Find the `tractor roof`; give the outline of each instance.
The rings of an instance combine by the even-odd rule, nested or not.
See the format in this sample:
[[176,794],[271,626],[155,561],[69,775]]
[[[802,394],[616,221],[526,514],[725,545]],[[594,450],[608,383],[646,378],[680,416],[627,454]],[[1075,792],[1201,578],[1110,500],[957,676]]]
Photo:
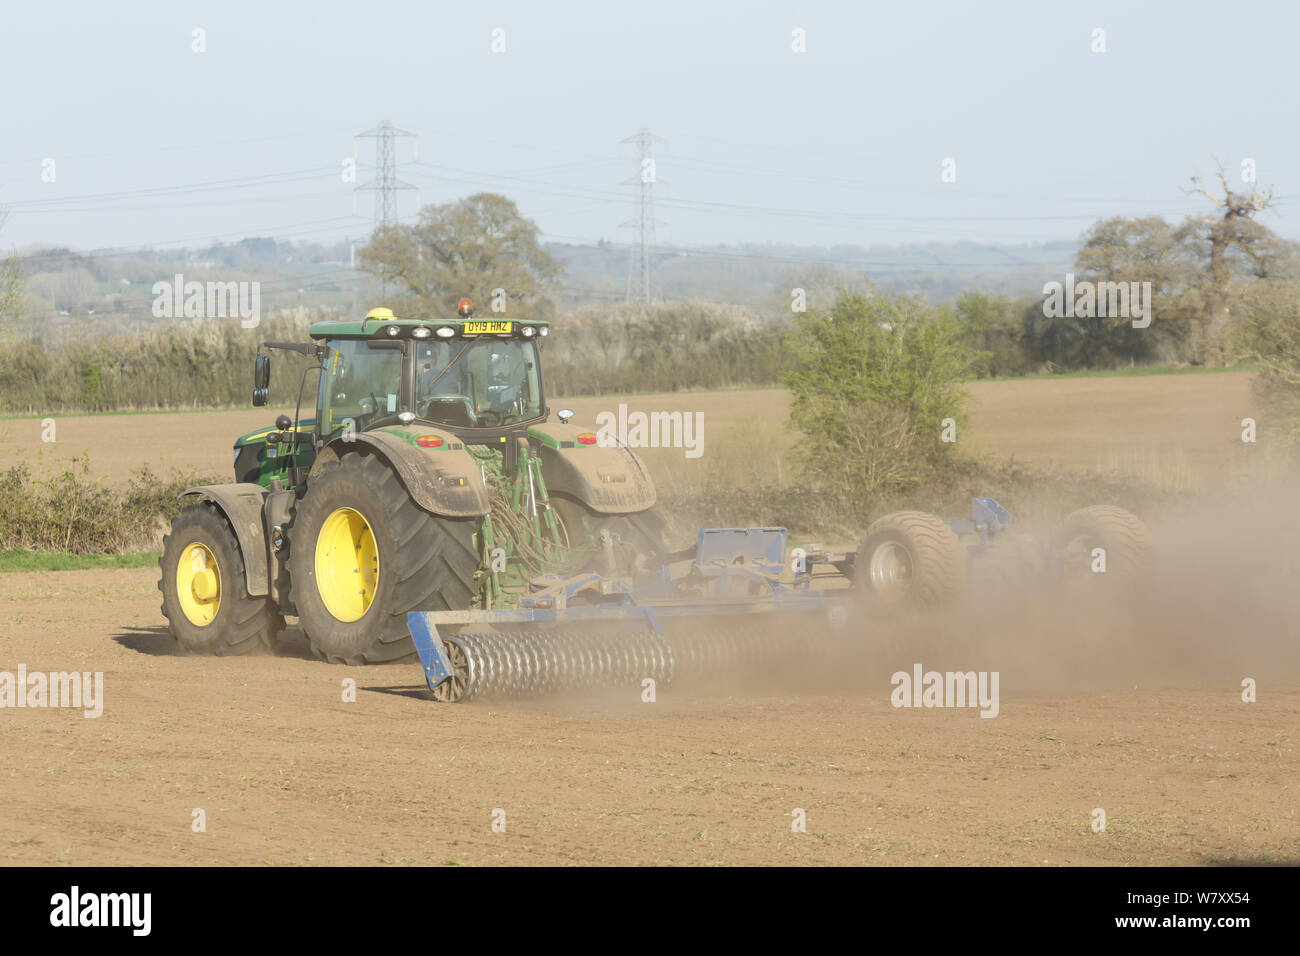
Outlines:
[[[428,317],[424,318],[398,317],[388,308],[376,308],[369,311],[363,320],[332,320],[313,323],[308,334],[314,339],[347,337],[362,338],[412,338],[415,329],[426,328],[435,331],[441,328],[452,328],[454,334],[523,336],[522,328],[531,326],[535,331],[526,335],[530,337],[542,329],[549,329],[549,321],[532,319],[506,319],[499,317],[488,319],[477,319],[472,316],[457,316],[453,318]],[[446,332],[441,337],[450,337]]]

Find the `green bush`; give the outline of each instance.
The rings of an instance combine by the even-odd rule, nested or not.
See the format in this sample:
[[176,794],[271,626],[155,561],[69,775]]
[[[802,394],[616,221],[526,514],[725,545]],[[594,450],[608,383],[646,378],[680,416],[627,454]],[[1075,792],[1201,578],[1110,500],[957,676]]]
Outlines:
[[143,465],[129,481],[125,489],[113,488],[91,476],[89,458],[84,456],[70,466],[46,479],[33,479],[26,465],[14,465],[0,476],[0,551],[17,550],[82,554],[116,554],[156,547],[166,522],[183,507],[177,495],[187,487],[208,482],[193,475],[175,474],[164,480]]
[[1251,386],[1263,412],[1259,424],[1261,442],[1276,438],[1280,445],[1300,452],[1300,282],[1284,282],[1256,288],[1247,300],[1245,316],[1237,350],[1263,366]]
[[960,328],[947,310],[930,307],[918,296],[842,293],[827,314],[808,313],[799,317],[790,340],[795,364],[787,382],[792,392],[791,424],[804,435],[798,450],[809,483],[836,497],[863,502],[932,481],[952,467],[952,443],[942,440],[946,419],[955,436],[966,426],[964,382],[970,373],[970,360],[962,345]]
[[1038,304],[977,290],[969,290],[956,300],[955,313],[962,330],[962,340],[971,360],[971,371],[978,378],[1017,376],[1033,372],[1037,364],[1026,346],[1025,313],[1029,307],[1040,308]]

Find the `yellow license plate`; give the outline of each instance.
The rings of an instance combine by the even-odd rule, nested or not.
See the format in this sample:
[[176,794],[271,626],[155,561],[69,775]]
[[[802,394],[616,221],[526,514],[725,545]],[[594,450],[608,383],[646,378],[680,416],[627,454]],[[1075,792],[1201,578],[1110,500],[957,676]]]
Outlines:
[[487,321],[485,322],[465,322],[463,328],[463,333],[467,335],[484,334],[509,334],[512,330],[512,322]]

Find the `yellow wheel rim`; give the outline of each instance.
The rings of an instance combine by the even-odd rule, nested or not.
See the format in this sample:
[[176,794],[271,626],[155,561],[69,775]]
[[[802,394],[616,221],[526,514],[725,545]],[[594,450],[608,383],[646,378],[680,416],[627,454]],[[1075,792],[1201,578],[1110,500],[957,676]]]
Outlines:
[[182,612],[192,624],[201,627],[210,625],[216,617],[220,607],[222,589],[221,572],[212,550],[198,541],[192,542],[183,549],[176,568],[176,581],[178,597]]
[[374,598],[379,576],[379,562],[374,534],[366,519],[353,508],[339,508],[326,518],[317,539],[315,554],[315,572],[318,591],[327,610],[338,620],[345,623],[355,621],[366,615]]

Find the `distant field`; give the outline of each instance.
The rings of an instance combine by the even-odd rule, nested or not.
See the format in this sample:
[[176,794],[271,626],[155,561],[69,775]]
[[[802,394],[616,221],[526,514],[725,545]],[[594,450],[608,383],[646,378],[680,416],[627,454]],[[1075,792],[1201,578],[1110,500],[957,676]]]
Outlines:
[[[1253,408],[1250,391],[1251,371],[1219,374],[1013,380],[972,383],[971,446],[976,450],[1071,470],[1113,469],[1188,488],[1216,489],[1245,476],[1253,465],[1250,455],[1266,446],[1268,425],[1261,411]],[[1249,447],[1241,442],[1242,419],[1249,416],[1259,421],[1259,445]]]
[[[1076,377],[973,382],[970,432],[958,441],[968,449],[1075,470],[1118,469],[1182,486],[1215,489],[1241,476],[1256,448],[1240,443],[1241,421],[1244,417],[1257,417],[1262,447],[1267,444],[1267,421],[1250,405],[1250,373]],[[176,468],[203,475],[230,475],[234,436],[270,424],[279,410],[261,409],[56,417],[56,443],[43,443],[41,419],[8,419],[0,421],[0,453],[6,462],[26,462],[38,475],[89,451],[93,474],[123,482],[143,462],[164,473]],[[577,423],[593,425],[601,411],[615,412],[621,400],[632,410],[704,412],[706,458],[684,464],[694,468],[706,459],[710,447],[731,423],[751,415],[762,428],[777,431],[778,445],[787,447],[794,440],[784,429],[790,399],[783,389],[550,399],[553,408],[573,407]],[[756,456],[754,469],[777,467],[768,457]],[[682,452],[650,452],[652,465],[656,459]]]

